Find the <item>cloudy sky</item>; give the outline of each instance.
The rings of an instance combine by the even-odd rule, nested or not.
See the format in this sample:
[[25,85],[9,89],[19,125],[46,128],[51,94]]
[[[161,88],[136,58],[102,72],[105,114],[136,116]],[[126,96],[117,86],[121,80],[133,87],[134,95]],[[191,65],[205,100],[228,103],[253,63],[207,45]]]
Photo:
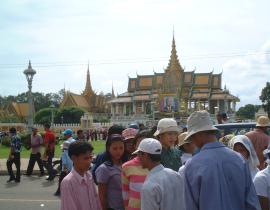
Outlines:
[[34,78],[33,91],[48,92],[57,92],[63,87],[79,94],[84,88],[87,66],[89,61],[92,84],[95,91],[107,93],[111,91],[112,82],[116,92],[120,94],[127,89],[128,76],[132,77],[155,72],[163,72],[167,65],[170,54],[172,37],[174,31],[177,49],[181,64],[188,71],[206,72],[223,73],[223,86],[226,85],[230,89],[231,93],[241,98],[241,105],[249,103],[260,104],[259,97],[261,90],[270,77],[270,25],[269,0],[219,0],[167,0],[100,0],[96,1],[82,0],[38,0],[10,0],[1,2],[0,17],[0,95],[18,94],[27,90],[27,86],[23,71],[27,67],[29,58],[33,67],[37,72]]

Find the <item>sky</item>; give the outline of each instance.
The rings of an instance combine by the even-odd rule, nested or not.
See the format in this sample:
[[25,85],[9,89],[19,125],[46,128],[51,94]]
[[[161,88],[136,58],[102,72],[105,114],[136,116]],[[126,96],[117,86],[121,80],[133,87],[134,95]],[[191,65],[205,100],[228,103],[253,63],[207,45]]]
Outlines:
[[29,59],[37,73],[34,77],[33,90],[46,93],[51,92],[57,92],[63,88],[79,94],[85,87],[87,67],[89,62],[92,87],[98,93],[111,93],[112,83],[116,93],[121,94],[127,90],[128,82],[128,77],[136,77],[136,75],[150,75],[154,72],[163,72],[168,64],[171,48],[173,33],[175,38],[178,55],[181,65],[188,71],[222,73],[223,77],[222,86],[226,85],[232,94],[238,96],[241,101],[237,107],[250,103],[255,104],[260,104],[259,96],[270,77],[270,0],[219,0],[166,0],[100,0],[96,1],[82,0],[38,0],[10,0],[1,2],[0,17],[0,96],[14,95],[27,91],[27,83],[23,71],[27,68]]

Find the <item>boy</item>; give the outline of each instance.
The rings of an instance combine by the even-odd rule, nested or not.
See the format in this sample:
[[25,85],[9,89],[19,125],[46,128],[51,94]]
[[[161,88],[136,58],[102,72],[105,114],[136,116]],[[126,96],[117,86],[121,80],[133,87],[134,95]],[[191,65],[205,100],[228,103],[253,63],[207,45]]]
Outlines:
[[68,153],[69,156],[73,162],[73,168],[71,172],[64,178],[61,184],[61,210],[100,210],[101,207],[98,196],[91,173],[88,171],[92,160],[93,154],[92,155],[93,148],[90,144],[86,142],[76,141],[69,146]]

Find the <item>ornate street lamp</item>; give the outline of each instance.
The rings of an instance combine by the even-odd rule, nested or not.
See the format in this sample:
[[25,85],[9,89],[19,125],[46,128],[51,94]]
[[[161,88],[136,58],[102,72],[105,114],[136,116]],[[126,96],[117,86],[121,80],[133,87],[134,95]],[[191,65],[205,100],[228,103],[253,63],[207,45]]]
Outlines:
[[26,77],[28,84],[28,102],[29,108],[28,119],[28,123],[27,128],[28,126],[28,132],[30,133],[32,132],[33,122],[33,103],[32,88],[32,84],[33,78],[36,73],[36,72],[33,68],[32,70],[31,61],[29,61],[29,64],[27,69],[25,69],[23,73],[27,76]]

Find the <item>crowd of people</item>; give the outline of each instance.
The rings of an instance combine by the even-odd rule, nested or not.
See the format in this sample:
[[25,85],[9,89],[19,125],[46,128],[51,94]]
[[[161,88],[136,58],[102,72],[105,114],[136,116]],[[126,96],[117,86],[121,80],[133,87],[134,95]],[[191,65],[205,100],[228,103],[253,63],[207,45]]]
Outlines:
[[[217,129],[213,124],[208,111],[196,111],[190,115],[187,121],[187,130],[181,129],[173,118],[162,118],[156,127],[149,129],[133,125],[125,128],[119,125],[114,125],[107,130],[105,151],[99,154],[94,158],[93,148],[84,136],[82,130],[77,133],[77,140],[72,137],[73,131],[68,128],[64,132],[65,140],[62,145],[61,166],[58,189],[55,194],[61,197],[61,210],[183,210],[270,210],[270,164],[270,136],[266,134],[269,123],[268,117],[262,116],[257,119],[256,129],[243,135],[230,136],[221,140],[217,139]],[[56,172],[52,166],[52,158],[54,157],[55,137],[49,126],[45,125],[45,135],[43,140],[34,127],[31,139],[31,153],[26,175],[31,176],[36,161],[40,169],[40,176],[44,175],[43,166],[48,170],[48,181],[55,179]],[[20,155],[21,145],[20,138],[16,135],[16,131],[13,127],[10,132],[12,138],[10,154],[7,162],[7,166],[10,177],[9,181],[20,182]],[[17,168],[16,177],[13,173],[12,167],[13,162]],[[40,148],[44,143],[46,151],[41,155]]]

